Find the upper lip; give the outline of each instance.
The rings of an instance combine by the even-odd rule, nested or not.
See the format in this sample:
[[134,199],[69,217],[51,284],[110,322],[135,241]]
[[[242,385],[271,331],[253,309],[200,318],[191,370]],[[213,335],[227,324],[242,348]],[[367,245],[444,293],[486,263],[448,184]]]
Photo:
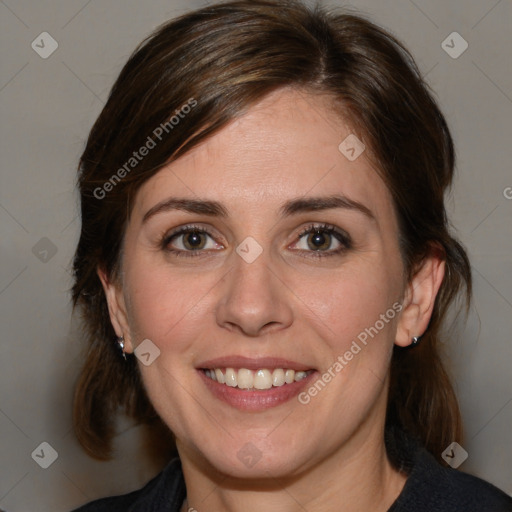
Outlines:
[[197,368],[203,369],[226,368],[244,368],[252,370],[281,368],[286,369],[292,369],[296,371],[306,371],[314,369],[310,366],[294,361],[277,357],[272,357],[250,358],[244,356],[234,355],[232,356],[221,357],[204,361],[198,364]]

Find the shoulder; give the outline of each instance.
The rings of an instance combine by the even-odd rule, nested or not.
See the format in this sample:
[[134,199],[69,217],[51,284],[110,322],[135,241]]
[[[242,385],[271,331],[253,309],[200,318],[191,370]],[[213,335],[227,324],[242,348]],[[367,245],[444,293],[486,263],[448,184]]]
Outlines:
[[441,466],[424,448],[416,446],[408,478],[402,492],[388,512],[428,512],[432,511],[443,512],[512,512],[512,498],[491,484],[481,479],[454,469]]
[[72,512],[159,512],[168,511],[170,512],[179,511],[186,494],[185,486],[180,461],[176,458],[171,461],[165,469],[139,490],[124,495],[105,498],[94,501],[84,505]]

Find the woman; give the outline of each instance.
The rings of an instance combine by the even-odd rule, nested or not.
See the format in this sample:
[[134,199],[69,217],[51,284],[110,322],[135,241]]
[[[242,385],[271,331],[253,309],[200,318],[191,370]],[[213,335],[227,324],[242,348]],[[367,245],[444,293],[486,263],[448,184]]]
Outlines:
[[461,422],[455,395],[438,354],[441,324],[449,305],[460,291],[471,292],[470,268],[465,251],[448,231],[443,196],[453,176],[454,154],[448,127],[406,50],[390,35],[358,16],[311,10],[299,3],[258,0],[217,4],[167,23],[139,47],[122,70],[105,107],[92,130],[80,163],[79,184],[82,208],[82,231],[75,258],[74,301],[84,312],[90,345],[75,397],[75,429],[84,449],[97,458],[108,458],[116,411],[122,406],[135,420],[151,423],[158,417],[174,435],[179,457],[141,491],[88,504],[81,511],[154,510],[399,511],[512,510],[510,498],[488,483],[440,465],[442,451],[461,439]]

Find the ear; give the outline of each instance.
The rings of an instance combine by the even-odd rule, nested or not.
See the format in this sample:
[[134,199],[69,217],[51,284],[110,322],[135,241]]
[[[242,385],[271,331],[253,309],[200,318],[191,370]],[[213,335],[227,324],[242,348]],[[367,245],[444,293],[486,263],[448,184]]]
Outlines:
[[118,337],[124,336],[124,351],[128,353],[133,352],[133,348],[130,333],[129,326],[127,318],[125,301],[120,284],[110,280],[103,268],[97,267],[97,273],[102,284],[107,301],[110,319],[115,332]]
[[445,269],[444,252],[439,248],[433,247],[429,255],[424,259],[406,288],[402,313],[398,324],[395,344],[404,347],[410,345],[414,336],[419,336],[423,335],[427,328],[432,314],[436,297],[444,277]]

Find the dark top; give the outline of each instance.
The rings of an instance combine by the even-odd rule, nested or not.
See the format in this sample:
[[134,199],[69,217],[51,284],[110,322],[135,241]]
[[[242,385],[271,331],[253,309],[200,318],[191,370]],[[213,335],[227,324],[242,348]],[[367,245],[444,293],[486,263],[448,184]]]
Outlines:
[[[512,498],[490,484],[480,479],[453,469],[442,467],[429,453],[413,440],[402,435],[394,442],[387,438],[387,446],[390,459],[402,471],[409,475],[402,492],[387,512],[512,512]],[[85,505],[73,512],[179,512],[186,495],[186,490],[179,459],[173,459],[164,470],[140,490],[121,496],[101,499]]]

